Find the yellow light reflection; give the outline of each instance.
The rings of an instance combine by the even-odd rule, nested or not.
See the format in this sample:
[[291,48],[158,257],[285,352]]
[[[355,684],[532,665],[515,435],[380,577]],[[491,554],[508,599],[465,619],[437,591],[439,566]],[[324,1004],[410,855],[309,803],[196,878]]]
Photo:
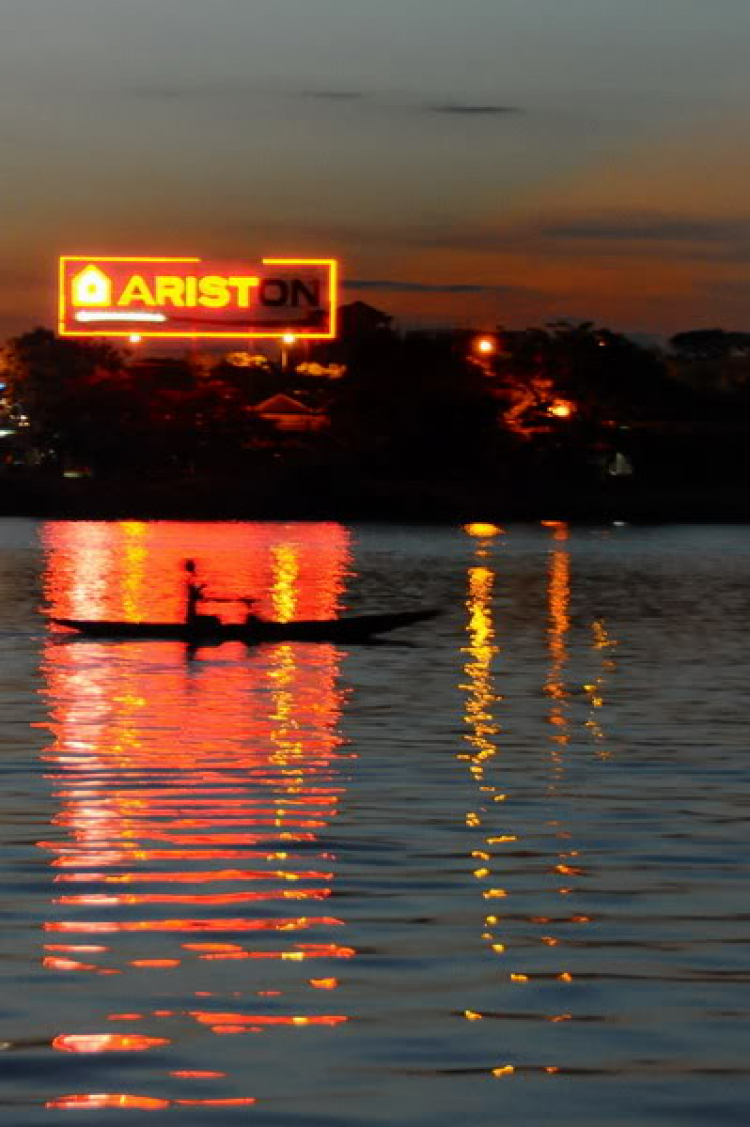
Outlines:
[[469,574],[469,597],[467,605],[469,613],[468,631],[470,642],[466,652],[470,656],[465,666],[467,678],[467,710],[465,719],[470,732],[466,737],[473,750],[471,771],[480,777],[483,772],[482,761],[497,754],[494,739],[500,732],[494,718],[492,709],[497,700],[492,683],[492,664],[498,649],[494,642],[494,629],[492,615],[492,600],[494,580],[494,572],[486,567],[473,567]]
[[594,681],[583,686],[589,702],[591,711],[586,722],[586,728],[596,743],[598,757],[603,760],[609,759],[612,753],[610,743],[603,724],[602,713],[606,703],[606,689],[610,675],[618,667],[613,655],[617,642],[610,634],[604,622],[598,618],[591,623],[592,647],[601,660],[601,671]]
[[277,620],[284,622],[291,621],[295,616],[297,601],[296,591],[299,574],[299,548],[296,544],[285,543],[276,546],[273,551],[275,578],[272,589],[274,616]]
[[568,721],[565,703],[568,694],[563,674],[568,660],[567,638],[570,627],[569,609],[571,592],[571,567],[569,550],[565,547],[570,535],[567,524],[555,523],[552,530],[556,548],[551,552],[548,589],[549,619],[548,635],[551,663],[545,689],[554,702],[550,712],[550,723],[558,730],[552,735],[555,742],[562,745],[569,743]]
[[148,549],[146,542],[147,525],[139,522],[123,522],[121,527],[123,534],[125,559],[123,591],[123,604],[124,616],[127,620],[136,618],[143,601],[143,585],[148,582],[147,571]]
[[[501,729],[495,717],[495,708],[502,698],[496,693],[494,663],[500,649],[496,643],[493,604],[496,572],[489,564],[492,540],[504,532],[499,526],[477,523],[465,526],[464,531],[476,541],[473,545],[474,561],[468,570],[467,625],[468,644],[463,651],[466,656],[462,688],[466,695],[465,720],[467,731],[464,737],[470,748],[469,754],[459,754],[476,786],[483,806],[466,814],[466,825],[472,829],[480,829],[490,808],[489,803],[504,802],[507,796],[488,780],[488,768],[498,755]],[[494,854],[486,847],[504,839],[495,834],[485,837],[481,847],[471,849],[471,857],[488,863],[472,869],[475,880],[484,882],[492,878]],[[486,916],[480,936],[487,949],[495,955],[504,954],[505,947],[488,928],[500,924],[497,916]],[[483,900],[508,898],[508,891],[498,886],[482,890]],[[466,1010],[468,1020],[478,1020],[482,1015],[471,1017],[474,1011]]]
[[490,523],[475,522],[464,526],[464,529],[470,536],[481,539],[492,538],[502,535],[504,531],[501,527]]

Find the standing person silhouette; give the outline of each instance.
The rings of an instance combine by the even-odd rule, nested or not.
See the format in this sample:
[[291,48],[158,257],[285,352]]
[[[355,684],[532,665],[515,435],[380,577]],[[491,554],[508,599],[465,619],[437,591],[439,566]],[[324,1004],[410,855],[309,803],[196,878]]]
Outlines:
[[198,581],[195,576],[196,570],[195,560],[188,559],[183,562],[186,575],[186,600],[185,621],[188,629],[195,630],[199,625],[203,616],[198,614],[198,607],[203,598],[203,593],[205,589],[205,584]]

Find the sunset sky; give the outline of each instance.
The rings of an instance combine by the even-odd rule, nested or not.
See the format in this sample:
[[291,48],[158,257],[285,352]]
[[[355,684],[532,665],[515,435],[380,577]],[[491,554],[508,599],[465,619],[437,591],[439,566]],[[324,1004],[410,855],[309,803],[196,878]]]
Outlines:
[[2,233],[0,244],[0,336],[54,321],[57,254],[178,254],[256,259],[269,255],[334,254],[342,259],[345,301],[360,298],[393,313],[402,324],[441,322],[475,327],[522,326],[563,317],[594,320],[616,329],[666,334],[701,325],[750,330],[750,154],[749,1],[730,0],[333,0],[0,0],[0,109]]

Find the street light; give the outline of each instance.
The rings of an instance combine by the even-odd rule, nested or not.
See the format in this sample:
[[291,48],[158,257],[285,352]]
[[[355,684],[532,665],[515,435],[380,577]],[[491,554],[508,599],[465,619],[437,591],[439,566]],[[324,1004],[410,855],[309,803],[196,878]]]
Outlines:
[[495,341],[489,337],[481,337],[476,339],[475,344],[475,349],[481,354],[487,356],[495,352],[496,346]]
[[288,360],[288,349],[296,343],[297,339],[296,335],[290,332],[282,334],[281,343],[281,367],[283,372],[286,372]]

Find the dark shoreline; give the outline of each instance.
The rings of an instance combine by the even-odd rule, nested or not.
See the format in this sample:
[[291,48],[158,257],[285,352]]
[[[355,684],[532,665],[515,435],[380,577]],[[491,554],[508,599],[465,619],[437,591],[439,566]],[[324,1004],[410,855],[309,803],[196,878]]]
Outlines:
[[679,487],[675,485],[646,486],[635,482],[616,481],[580,486],[526,484],[522,487],[491,486],[486,482],[437,483],[420,481],[322,480],[309,475],[282,482],[235,480],[193,480],[182,483],[153,481],[74,479],[4,475],[0,480],[0,516],[71,520],[172,520],[195,521],[282,520],[441,524],[529,522],[552,520],[599,524],[621,521],[632,523],[750,523],[750,493],[739,486],[716,485]]

